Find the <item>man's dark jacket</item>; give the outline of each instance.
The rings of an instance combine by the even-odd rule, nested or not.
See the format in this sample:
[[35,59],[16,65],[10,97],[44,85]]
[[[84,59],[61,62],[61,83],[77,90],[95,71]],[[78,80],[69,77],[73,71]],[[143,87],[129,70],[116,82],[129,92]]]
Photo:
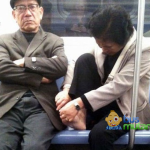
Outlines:
[[[57,86],[55,80],[65,75],[67,68],[67,59],[64,53],[64,47],[63,40],[59,37],[51,33],[44,32],[41,28],[36,34],[30,44],[27,41],[23,34],[20,30],[14,33],[0,36],[0,82],[1,80],[0,89],[0,118],[14,106],[21,98],[26,92],[30,90],[35,96],[44,109],[47,113],[54,126],[59,130],[62,130],[64,126],[59,118],[59,114],[56,110],[55,99],[54,101],[55,96],[58,92]],[[13,61],[25,57],[25,67],[20,67],[14,64]],[[53,81],[48,84],[41,83],[43,76]],[[32,61],[32,57],[36,57],[36,62]]]

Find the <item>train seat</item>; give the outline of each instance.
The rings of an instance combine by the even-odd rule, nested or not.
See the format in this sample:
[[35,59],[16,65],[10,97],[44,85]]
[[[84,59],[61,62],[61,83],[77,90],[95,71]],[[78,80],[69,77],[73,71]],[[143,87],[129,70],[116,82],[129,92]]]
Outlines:
[[[53,138],[51,143],[54,144],[85,144],[83,145],[88,144],[88,137],[90,130],[75,130],[69,127],[65,130],[61,131],[55,135],[55,137]],[[149,144],[150,146],[150,130],[140,130],[135,132],[135,146],[136,144],[139,145],[144,145]],[[124,134],[126,135],[121,136],[118,140],[113,143],[116,145],[127,145],[128,143],[129,137],[129,133]],[[57,80],[57,84],[60,90],[60,85],[61,85],[63,81],[63,77]],[[149,89],[149,96],[150,94],[150,87]],[[149,97],[149,103],[150,101],[150,95]]]

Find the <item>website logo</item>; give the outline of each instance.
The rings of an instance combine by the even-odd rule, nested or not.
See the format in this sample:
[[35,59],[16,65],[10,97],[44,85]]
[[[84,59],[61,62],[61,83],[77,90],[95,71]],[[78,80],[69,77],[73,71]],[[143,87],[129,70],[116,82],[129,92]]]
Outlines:
[[119,117],[117,113],[113,110],[111,110],[109,115],[107,115],[109,116],[105,118],[106,123],[107,121],[108,127],[107,125],[106,130],[122,130],[121,126],[119,125],[122,120],[122,117]]
[[131,117],[126,117],[124,114],[123,118],[118,116],[118,114],[113,110],[111,110],[109,115],[107,115],[109,116],[105,118],[106,123],[107,121],[108,127],[107,125],[106,130],[122,130],[122,127],[119,125],[122,120],[124,124],[123,125],[123,130],[131,130],[129,129],[138,130],[149,130],[150,128],[150,124],[140,124],[139,121],[139,117],[133,117],[133,119],[129,118]]
[[[130,117],[126,117],[124,114],[123,119],[123,123],[125,123],[123,126],[123,130],[127,130],[131,129],[135,130],[139,129],[137,130],[149,130],[150,126],[150,124],[140,124],[139,121],[139,117],[133,117],[132,121]],[[137,123],[135,125],[130,123]]]

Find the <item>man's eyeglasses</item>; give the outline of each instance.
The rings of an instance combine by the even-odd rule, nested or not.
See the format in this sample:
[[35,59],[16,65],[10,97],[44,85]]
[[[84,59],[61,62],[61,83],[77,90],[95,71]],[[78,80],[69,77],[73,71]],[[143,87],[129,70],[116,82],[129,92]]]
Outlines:
[[32,4],[27,6],[21,5],[15,6],[14,9],[15,10],[19,12],[19,13],[23,13],[27,10],[25,9],[29,9],[30,12],[32,12],[36,11],[39,5],[37,4]]

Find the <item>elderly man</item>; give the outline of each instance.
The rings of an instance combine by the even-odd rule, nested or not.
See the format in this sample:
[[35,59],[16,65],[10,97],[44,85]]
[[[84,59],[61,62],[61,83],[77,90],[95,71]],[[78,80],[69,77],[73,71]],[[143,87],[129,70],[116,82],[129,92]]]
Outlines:
[[59,115],[56,109],[54,98],[58,91],[57,86],[55,81],[66,73],[67,67],[67,59],[64,53],[63,40],[59,37],[51,33],[44,32],[40,26],[40,22],[42,18],[44,10],[41,6],[41,0],[11,0],[10,4],[13,10],[12,13],[13,16],[20,28],[17,32],[10,34],[0,36],[0,79],[1,83],[0,88],[0,150],[14,150],[18,149],[27,150],[46,150],[50,147],[50,142],[52,138],[58,130],[62,130],[64,126],[59,118]]

